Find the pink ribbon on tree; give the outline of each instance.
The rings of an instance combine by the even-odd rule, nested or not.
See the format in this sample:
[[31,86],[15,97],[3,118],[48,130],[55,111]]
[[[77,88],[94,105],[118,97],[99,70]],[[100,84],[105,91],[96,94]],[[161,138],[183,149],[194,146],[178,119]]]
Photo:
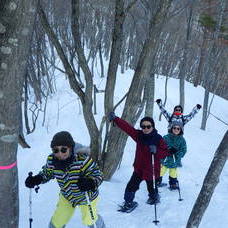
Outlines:
[[16,160],[15,162],[9,165],[5,166],[0,166],[0,170],[4,170],[11,169],[17,165],[17,164]]

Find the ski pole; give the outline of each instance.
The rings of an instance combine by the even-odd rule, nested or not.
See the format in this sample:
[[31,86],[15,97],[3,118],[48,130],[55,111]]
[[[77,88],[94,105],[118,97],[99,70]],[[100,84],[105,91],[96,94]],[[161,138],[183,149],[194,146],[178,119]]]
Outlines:
[[[177,200],[182,201],[184,200],[181,198],[181,194],[180,190],[179,181],[177,179],[178,191],[179,195],[179,199]],[[175,156],[173,155],[174,162],[176,162]]]
[[33,222],[32,215],[32,189],[30,189],[29,196],[29,227],[32,228],[32,220]]
[[97,228],[95,221],[94,213],[93,212],[90,199],[89,198],[88,192],[86,190],[85,194],[87,203],[91,217],[91,220],[92,218],[94,228]]
[[[30,188],[29,191],[29,227],[32,228],[32,224],[33,220],[32,215],[32,188]],[[39,187],[40,186],[36,186],[35,188],[35,192],[38,193]],[[33,174],[34,173],[30,172],[27,174],[31,177]]]
[[[32,215],[32,188],[30,188],[29,191],[29,227],[32,228],[32,220],[33,222]],[[30,171],[28,175],[31,176],[34,174],[31,172]]]
[[[155,176],[154,161],[154,155],[152,152],[152,161],[153,175],[152,174],[153,178],[153,188],[155,192],[156,190],[155,180]],[[159,224],[159,220],[157,220],[157,211],[156,202],[155,200],[154,206],[155,220],[152,222],[155,223],[156,226],[158,222]]]
[[182,201],[184,200],[181,198],[181,194],[180,190],[179,181],[177,180],[178,187],[179,199],[177,200]]

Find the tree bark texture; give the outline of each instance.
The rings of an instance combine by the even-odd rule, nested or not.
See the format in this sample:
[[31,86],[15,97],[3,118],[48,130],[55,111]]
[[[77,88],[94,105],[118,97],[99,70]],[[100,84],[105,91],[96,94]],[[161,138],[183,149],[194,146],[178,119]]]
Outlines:
[[109,63],[108,71],[107,76],[107,81],[105,89],[105,100],[104,102],[105,114],[109,113],[113,109],[113,105],[114,93],[116,81],[117,70],[120,59],[121,50],[122,46],[123,34],[123,25],[125,17],[124,6],[124,1],[122,0],[116,0],[115,3],[115,14],[114,27],[112,35],[112,44]]
[[[1,1],[0,10],[0,91],[0,166],[5,167],[15,163],[17,159],[18,138],[20,129],[20,120],[22,90],[27,59],[34,21],[36,14],[36,0],[14,0],[10,1]],[[18,226],[19,209],[18,188],[18,175],[17,166],[7,169],[0,169],[0,197],[1,201],[0,206],[0,227],[9,228],[17,228]]]
[[208,113],[208,109],[209,95],[210,94],[208,89],[205,89],[204,97],[203,110],[202,120],[201,125],[201,129],[204,130],[206,129],[207,117]]
[[228,156],[228,131],[227,131],[224,136],[218,148],[215,153],[214,157],[208,171],[203,183],[203,185],[196,201],[193,208],[189,218],[187,224],[186,228],[194,228],[199,227],[201,221],[210,201],[216,187],[219,182],[219,177],[227,160]]
[[150,73],[150,74],[145,85],[144,91],[145,95],[146,103],[145,112],[145,116],[148,116],[153,117],[154,101],[155,85],[155,75],[154,73]]

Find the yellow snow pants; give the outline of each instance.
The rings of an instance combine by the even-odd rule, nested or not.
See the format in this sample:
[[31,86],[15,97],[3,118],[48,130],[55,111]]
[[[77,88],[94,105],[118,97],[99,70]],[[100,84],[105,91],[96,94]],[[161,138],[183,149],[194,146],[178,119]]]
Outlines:
[[178,175],[177,170],[177,168],[167,168],[166,166],[162,166],[161,168],[160,175],[161,177],[165,175],[164,174],[168,171],[166,170],[169,170],[169,176],[173,178],[177,178],[177,173]]
[[81,205],[74,207],[73,207],[71,203],[62,196],[62,194],[60,194],[56,209],[52,217],[51,222],[54,226],[56,228],[61,228],[66,224],[67,224],[73,215],[74,212],[77,207],[79,207],[81,212],[82,217],[82,221],[84,225],[88,226],[93,224],[98,218],[97,214],[96,205],[98,200],[98,196],[95,200],[91,201],[92,213],[93,211],[94,218],[94,222],[93,219],[91,217],[91,213],[89,209],[88,205]]

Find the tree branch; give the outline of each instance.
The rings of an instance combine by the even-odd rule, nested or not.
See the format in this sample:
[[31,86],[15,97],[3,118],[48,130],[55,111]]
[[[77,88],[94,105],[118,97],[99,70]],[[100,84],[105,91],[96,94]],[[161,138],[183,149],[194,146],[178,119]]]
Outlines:
[[75,77],[75,75],[63,50],[60,43],[53,30],[48,22],[47,18],[39,1],[38,8],[38,12],[40,20],[43,27],[49,38],[55,47],[58,54],[63,64],[65,69],[68,76],[71,87],[77,94],[80,98],[83,103],[84,103],[85,95],[81,88],[80,89],[80,85],[78,82]]

